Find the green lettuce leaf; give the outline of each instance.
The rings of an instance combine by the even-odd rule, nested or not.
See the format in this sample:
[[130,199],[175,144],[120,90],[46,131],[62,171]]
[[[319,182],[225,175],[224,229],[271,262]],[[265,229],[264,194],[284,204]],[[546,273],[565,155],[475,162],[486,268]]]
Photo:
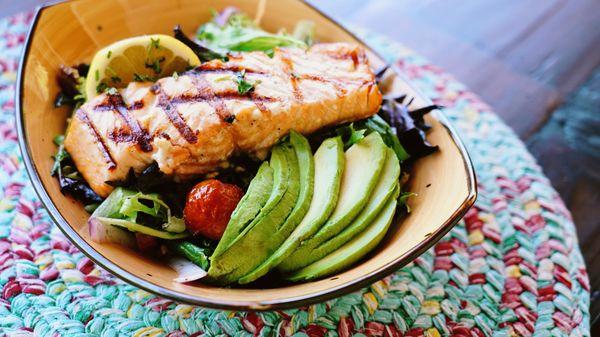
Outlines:
[[[225,24],[221,25],[214,20],[203,25],[198,29],[197,38],[207,47],[215,50],[226,51],[262,51],[272,55],[273,49],[277,47],[281,47],[294,46],[303,48],[307,48],[307,43],[301,40],[286,34],[282,33],[275,34],[269,33],[256,26],[246,14],[238,12],[230,15]],[[307,36],[304,32],[302,36]]]
[[139,231],[149,235],[158,236],[138,230],[142,226],[149,229],[148,232],[156,234],[155,231],[165,231],[171,233],[183,233],[186,229],[185,224],[183,219],[172,215],[170,207],[162,200],[158,194],[152,193],[147,194],[119,187],[118,186],[109,196],[96,210],[91,216],[104,219],[123,220],[110,224],[114,225],[135,223],[139,226],[123,226],[135,231]]

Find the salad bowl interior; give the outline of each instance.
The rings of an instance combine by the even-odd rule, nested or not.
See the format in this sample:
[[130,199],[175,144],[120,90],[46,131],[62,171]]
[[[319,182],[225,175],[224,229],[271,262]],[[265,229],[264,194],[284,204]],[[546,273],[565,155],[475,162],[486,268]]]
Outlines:
[[[428,249],[456,224],[473,203],[476,196],[476,184],[472,165],[463,144],[441,112],[435,111],[425,119],[433,126],[427,137],[431,143],[440,147],[440,151],[417,161],[410,170],[410,181],[405,189],[418,194],[409,201],[411,214],[395,220],[382,243],[362,261],[349,270],[321,280],[302,283],[261,282],[259,286],[243,288],[229,288],[209,285],[197,282],[185,284],[173,282],[177,274],[166,264],[124,247],[112,244],[97,244],[90,239],[86,222],[89,216],[80,203],[61,193],[58,183],[50,174],[53,163],[51,156],[55,151],[53,137],[64,132],[70,111],[65,108],[54,108],[53,101],[59,90],[55,78],[60,66],[88,62],[97,50],[117,40],[139,35],[157,33],[170,34],[174,25],[179,24],[189,33],[202,23],[211,20],[211,9],[220,10],[232,4],[253,17],[268,31],[291,30],[299,20],[312,20],[316,27],[316,41],[363,43],[340,26],[304,2],[295,0],[260,1],[242,0],[185,0],[171,1],[149,0],[77,0],[48,5],[39,9],[29,34],[20,69],[17,95],[19,136],[24,160],[34,186],[53,220],[81,251],[110,272],[130,283],[157,294],[177,300],[217,308],[262,310],[295,307],[324,300],[356,290],[392,273]],[[398,74],[393,73],[382,90],[386,93],[401,93],[414,98],[411,107],[417,108],[432,104]],[[385,63],[373,52],[368,53],[374,70]]]

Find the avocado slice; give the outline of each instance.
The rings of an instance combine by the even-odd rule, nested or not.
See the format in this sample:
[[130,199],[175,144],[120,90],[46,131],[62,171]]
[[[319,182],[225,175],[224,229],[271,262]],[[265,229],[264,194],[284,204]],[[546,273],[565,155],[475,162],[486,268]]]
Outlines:
[[238,204],[231,216],[225,231],[218,245],[212,256],[219,256],[229,245],[257,215],[266,203],[270,195],[273,188],[273,171],[267,162],[263,162],[249,186],[247,191]]
[[[263,276],[285,259],[297,248],[301,241],[314,233],[327,219],[335,207],[340,186],[344,160],[343,143],[340,137],[326,139],[316,151],[313,160],[309,145],[305,138],[300,140],[293,132],[290,139],[296,151],[300,168],[301,192],[296,207],[286,222],[291,225],[291,219],[296,217],[293,231],[269,258],[250,273],[239,279],[240,284],[249,283]],[[310,153],[310,160],[302,156]],[[304,196],[304,193],[311,194],[313,196]],[[300,210],[307,207],[301,215]],[[307,148],[309,149],[300,151],[299,148]]]
[[[283,196],[287,188],[289,176],[289,170],[285,152],[282,146],[275,146],[271,153],[270,166],[272,174],[272,188],[269,193],[268,199],[263,203],[250,204],[251,200],[247,200],[246,205],[242,205],[238,204],[237,210],[241,207],[247,206],[251,208],[261,205],[260,211],[246,225],[240,224],[233,225],[230,235],[226,235],[233,219],[233,214],[224,234],[211,257],[211,261],[219,256],[229,248],[238,238],[242,236],[272,210],[279,202]],[[247,219],[245,216],[243,220]]]
[[364,231],[347,243],[330,254],[319,260],[295,272],[286,278],[292,281],[311,280],[336,273],[352,265],[363,257],[379,244],[386,234],[394,216],[397,203],[396,197],[391,198],[377,217]]
[[333,212],[325,224],[311,237],[301,242],[300,246],[286,259],[279,266],[279,270],[285,273],[299,269],[313,262],[310,252],[324,242],[340,232],[351,223],[351,222],[365,206],[378,180],[386,159],[386,146],[378,133],[374,132],[349,148],[344,155],[345,165],[337,204]]
[[285,222],[297,203],[300,190],[300,172],[297,157],[293,148],[287,141],[276,146],[273,151],[281,152],[284,157],[282,168],[288,170],[285,192],[279,203],[251,227],[247,227],[230,245],[222,254],[212,260],[208,273],[208,277],[220,284],[229,284],[235,282],[241,277],[252,271],[272,254],[285,237],[277,242],[276,233]]
[[310,255],[309,260],[312,262],[319,260],[328,254],[334,251],[360,233],[373,222],[374,218],[379,214],[381,210],[387,203],[394,193],[398,182],[401,169],[397,155],[391,148],[387,148],[386,162],[379,180],[367,204],[358,216],[353,220],[351,224],[338,234],[321,244],[316,248],[309,252]]

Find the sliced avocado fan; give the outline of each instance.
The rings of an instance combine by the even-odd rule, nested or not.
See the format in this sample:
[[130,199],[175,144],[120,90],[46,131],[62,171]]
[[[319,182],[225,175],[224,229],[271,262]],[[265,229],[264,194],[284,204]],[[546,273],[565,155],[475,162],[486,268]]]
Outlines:
[[300,188],[300,175],[298,161],[295,151],[289,141],[277,145],[273,150],[273,158],[278,158],[274,155],[280,153],[283,157],[280,166],[276,166],[271,163],[276,176],[278,170],[286,170],[287,174],[281,176],[286,176],[284,192],[278,203],[268,211],[263,213],[264,207],[259,214],[260,218],[248,227],[230,244],[228,248],[215,258],[211,258],[211,265],[208,272],[208,278],[220,284],[229,284],[235,282],[241,277],[252,271],[272,254],[281,242],[274,242],[273,238],[279,229],[291,213],[298,199]]
[[388,201],[384,208],[373,222],[364,231],[347,243],[330,254],[319,260],[295,272],[286,278],[292,281],[311,280],[336,273],[352,265],[363,257],[379,244],[386,234],[394,216],[397,203],[396,195]]
[[378,132],[373,132],[349,148],[344,155],[345,165],[338,199],[335,209],[325,224],[311,237],[301,242],[300,246],[286,259],[278,266],[279,270],[286,273],[299,269],[313,262],[310,252],[324,242],[344,230],[361,211],[367,203],[378,180],[386,159],[386,146]]
[[395,190],[397,188],[400,172],[400,166],[397,155],[392,149],[387,148],[386,162],[379,180],[367,204],[351,224],[338,234],[334,236],[309,252],[309,259],[311,263],[317,261],[338,248],[362,232],[365,228],[369,226],[387,203],[391,197],[396,197]]
[[[242,236],[267,214],[277,205],[283,196],[288,186],[289,174],[288,162],[286,158],[285,150],[280,146],[275,146],[271,153],[270,166],[269,168],[272,173],[272,183],[263,189],[256,188],[256,194],[260,193],[261,197],[257,195],[256,199],[250,196],[247,200],[238,204],[227,226],[224,234],[211,257],[211,261],[217,258],[233,244],[238,238]],[[245,214],[250,215],[253,211],[245,212],[242,207],[246,207],[255,209],[256,205],[260,205],[260,211],[250,218],[241,215]],[[271,186],[267,200],[263,202],[264,196],[262,195],[268,186]],[[235,216],[236,212],[240,213],[240,217]],[[248,194],[253,190],[249,187]],[[252,205],[251,202],[257,202]],[[252,220],[247,222],[248,218]],[[228,229],[231,225],[232,229]]]
[[[283,243],[259,266],[250,273],[239,279],[240,284],[249,283],[265,275],[293,252],[297,248],[301,241],[314,233],[327,219],[336,205],[344,163],[343,143],[340,137],[326,139],[315,152],[314,163],[308,142],[304,139],[300,139],[298,134],[292,133],[290,139],[296,151],[300,168],[301,185],[299,198],[295,208],[290,216],[286,221],[287,226],[300,222]],[[301,212],[308,204],[308,211]],[[299,150],[308,147],[308,150],[299,151]],[[306,158],[306,154],[310,154],[310,159]]]

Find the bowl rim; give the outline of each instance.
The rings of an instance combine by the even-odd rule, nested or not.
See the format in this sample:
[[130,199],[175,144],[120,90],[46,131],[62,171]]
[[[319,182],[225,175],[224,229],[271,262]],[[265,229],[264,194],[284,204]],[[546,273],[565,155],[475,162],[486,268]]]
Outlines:
[[[287,297],[275,300],[251,302],[247,301],[220,301],[209,298],[190,295],[161,287],[131,274],[99,253],[84,240],[79,235],[61,214],[52,201],[50,196],[44,187],[32,156],[25,130],[23,106],[24,82],[24,73],[32,41],[41,13],[47,8],[67,3],[67,0],[54,0],[37,7],[28,31],[19,63],[15,94],[15,108],[19,147],[28,175],[37,195],[53,221],[65,235],[81,252],[107,271],[128,283],[157,295],[186,303],[218,309],[259,311],[295,308],[324,301],[347,294],[365,287],[391,274],[415,259],[429,249],[458,223],[475,202],[478,193],[475,171],[470,157],[460,137],[447,117],[439,110],[433,111],[434,116],[445,129],[460,153],[467,178],[467,196],[449,218],[435,231],[425,239],[404,254],[375,271],[340,285],[307,296]],[[365,42],[338,22],[305,0],[298,0],[354,38],[381,59],[384,58]],[[392,63],[389,68],[430,105],[432,101],[404,78],[396,65]]]

